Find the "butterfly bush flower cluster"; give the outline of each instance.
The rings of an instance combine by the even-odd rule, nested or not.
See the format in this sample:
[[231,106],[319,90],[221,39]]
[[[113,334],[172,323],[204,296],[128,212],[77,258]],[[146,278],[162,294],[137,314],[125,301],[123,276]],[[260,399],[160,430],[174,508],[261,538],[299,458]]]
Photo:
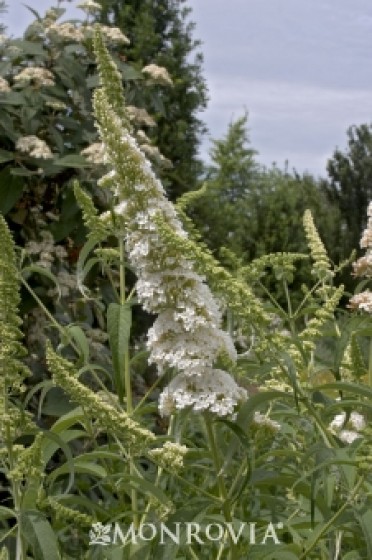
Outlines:
[[100,142],[96,142],[91,144],[80,152],[89,162],[98,165],[104,163],[104,145]]
[[50,159],[54,157],[49,147],[46,142],[34,135],[20,137],[16,144],[16,149],[21,152],[27,154],[31,157],[39,159]]
[[11,91],[11,89],[8,81],[5,79],[1,77],[0,78],[0,92],[2,92],[6,93]]
[[262,428],[266,431],[271,434],[275,434],[277,432],[281,429],[281,425],[277,422],[273,420],[267,415],[265,415],[259,412],[260,411],[255,411],[253,419],[253,424],[258,428]]
[[32,81],[35,86],[55,86],[54,76],[50,71],[45,68],[41,67],[29,67],[22,70],[16,75],[14,77],[14,82],[24,86],[29,84]]
[[81,9],[87,13],[88,14],[93,14],[101,11],[102,10],[102,6],[98,3],[91,0],[86,0],[76,5],[76,7]]
[[149,451],[149,456],[154,459],[158,462],[160,466],[167,468],[172,468],[172,470],[177,472],[183,468],[184,464],[183,459],[187,452],[187,447],[178,443],[170,442],[165,442],[163,448],[156,448]]
[[329,426],[330,430],[337,435],[340,440],[345,443],[348,444],[352,443],[355,439],[362,437],[360,433],[366,427],[366,423],[364,417],[360,414],[356,412],[352,412],[346,422],[346,413],[342,412],[334,417],[332,421]]
[[[360,242],[360,247],[366,250],[366,254],[353,263],[353,275],[357,277],[363,277],[372,278],[372,202],[370,202],[367,211],[368,221],[367,226],[363,232]],[[356,310],[358,309],[372,314],[372,293],[368,289],[353,296],[349,302],[349,307]]]
[[142,73],[150,77],[153,82],[161,85],[168,86],[172,86],[173,84],[172,80],[166,68],[159,66],[155,64],[151,64],[146,66],[142,69]]
[[[136,273],[138,280],[136,286],[138,298],[146,311],[158,315],[148,334],[149,362],[157,365],[159,374],[169,370],[177,374],[160,397],[160,412],[165,415],[188,407],[196,411],[211,411],[221,416],[231,414],[238,402],[246,398],[246,391],[238,387],[230,374],[213,368],[220,355],[226,356],[232,361],[236,361],[236,352],[231,337],[221,329],[221,313],[215,300],[203,277],[196,273],[192,262],[188,260],[159,235],[157,219],[161,219],[180,237],[187,236],[173,206],[167,199],[162,185],[155,175],[145,155],[131,134],[129,117],[105,86],[103,78],[103,88],[96,91],[94,102],[99,131],[105,147],[107,160],[112,169],[99,183],[113,189],[117,202],[114,212],[117,231],[123,232],[129,261]],[[117,74],[117,70],[107,55],[101,37],[97,34],[95,46],[102,73],[106,71]]]

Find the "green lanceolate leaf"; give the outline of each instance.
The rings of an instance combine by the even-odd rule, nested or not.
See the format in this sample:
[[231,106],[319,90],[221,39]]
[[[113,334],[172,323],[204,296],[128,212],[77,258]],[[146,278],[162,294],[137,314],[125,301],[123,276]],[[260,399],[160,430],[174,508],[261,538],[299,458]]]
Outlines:
[[372,557],[372,535],[371,531],[372,521],[372,511],[370,507],[365,506],[359,511],[354,513],[362,529],[364,535],[366,548],[367,548],[367,557],[370,558]]
[[120,400],[122,400],[124,395],[124,369],[129,366],[129,361],[127,367],[125,361],[128,349],[132,318],[131,311],[131,306],[127,304],[122,305],[114,303],[110,303],[107,314],[107,325],[109,338],[109,342],[112,353],[115,386]]
[[73,338],[78,348],[84,363],[85,365],[89,359],[89,345],[88,340],[84,332],[80,326],[76,325],[68,325],[67,329],[69,333]]
[[31,266],[27,266],[22,269],[22,274],[27,277],[32,273],[36,273],[46,277],[51,280],[54,284],[58,292],[58,297],[61,297],[61,292],[59,284],[57,278],[52,272],[47,269],[37,265],[29,265]]
[[14,153],[3,149],[0,149],[0,163],[5,163],[5,162],[14,160]]
[[54,160],[53,164],[60,167],[64,167],[81,168],[90,167],[91,165],[86,159],[86,158],[78,154],[71,154],[58,159]]
[[61,560],[61,556],[59,552],[57,540],[50,524],[42,513],[35,510],[22,512],[21,519],[22,533],[24,538],[29,542],[33,549],[34,557],[40,560]]
[[23,180],[10,174],[9,167],[0,172],[0,211],[4,214],[10,211],[22,195],[23,189]]

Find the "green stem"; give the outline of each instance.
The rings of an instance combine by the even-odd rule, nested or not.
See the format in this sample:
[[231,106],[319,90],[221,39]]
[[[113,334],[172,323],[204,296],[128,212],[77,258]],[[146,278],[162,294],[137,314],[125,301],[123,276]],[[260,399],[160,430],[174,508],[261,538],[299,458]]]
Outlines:
[[304,306],[307,301],[312,294],[317,290],[321,283],[319,280],[306,294],[301,302],[297,308],[293,317],[295,320],[298,314]]
[[[14,508],[17,520],[16,550],[15,551],[15,560],[24,560],[25,556],[24,543],[23,544],[21,521],[20,517],[21,509],[21,497],[20,483],[17,481],[11,480],[12,492],[14,503]],[[15,467],[15,460],[13,450],[13,443],[9,425],[6,426],[6,444],[9,461],[9,470],[12,471]],[[4,417],[10,415],[8,399],[8,392],[6,386],[4,388]]]
[[68,338],[68,340],[73,349],[79,354],[79,350],[76,345],[73,341],[72,337],[68,334],[67,330],[59,324],[50,312],[25,279],[21,276],[21,281],[27,290],[29,292],[51,322],[59,331],[64,338]]
[[116,298],[117,302],[120,303],[120,297],[118,293],[117,289],[115,285],[114,279],[113,279],[110,267],[107,265],[108,266],[104,266],[104,271],[106,274],[109,280],[114,293]]
[[126,301],[125,290],[125,261],[124,248],[124,244],[122,239],[119,240],[120,262],[120,272],[119,270],[120,276],[120,302],[123,306],[124,305]]
[[[132,391],[130,371],[130,365],[129,344],[128,342],[124,355],[124,370],[123,374],[126,399],[126,410],[129,416],[133,414],[133,406]],[[119,238],[120,262],[119,270],[120,278],[120,303],[122,306],[126,304],[126,296],[125,289],[126,291],[125,274],[125,263],[124,244],[123,239]],[[131,501],[133,517],[133,524],[136,529],[139,526],[138,503],[138,497],[136,489],[131,489]],[[136,468],[132,457],[129,458],[129,467],[130,475],[133,476],[136,474]]]
[[[158,465],[157,472],[154,484],[157,488],[159,486],[160,480],[163,473],[164,469],[163,467]],[[147,504],[146,508],[141,520],[141,524],[144,523],[149,512],[151,507],[151,500],[149,500]],[[172,435],[174,423],[174,416],[171,416],[167,432],[168,437]]]
[[149,396],[157,386],[163,379],[166,374],[164,372],[163,374],[157,377],[155,381],[135,407],[133,411],[135,413],[137,412],[148,398]]
[[[228,524],[232,522],[232,515],[230,509],[230,503],[225,483],[222,472],[222,465],[216,442],[214,430],[209,415],[205,413],[204,417],[207,436],[209,445],[215,469],[218,485],[220,499],[222,503],[222,509],[225,520]],[[234,560],[235,556],[235,545],[230,536],[229,556],[230,560]],[[220,544],[219,557],[225,544],[224,541]]]
[[369,348],[369,352],[368,371],[368,381],[369,387],[372,387],[372,338],[370,339]]
[[294,336],[296,333],[295,323],[294,321],[292,303],[290,298],[290,294],[288,289],[288,285],[286,280],[283,280],[283,285],[287,303],[288,313],[288,322],[290,329],[291,332]]
[[306,560],[309,558],[309,554],[317,544],[324,534],[326,534],[335,522],[349,505],[351,501],[355,498],[359,489],[363,483],[365,479],[363,475],[355,486],[350,494],[349,499],[346,499],[344,503],[341,507],[329,520],[323,527],[315,539],[299,558],[298,560]]
[[230,488],[228,494],[228,498],[231,499],[234,493],[236,487],[238,483],[241,479],[245,470],[248,469],[248,466],[244,460],[240,465],[235,477],[233,481],[230,486]]
[[222,475],[222,467],[219,454],[216,443],[215,438],[214,430],[211,422],[209,417],[206,414],[204,417],[208,440],[213,461],[215,467],[220,497],[223,502],[223,511],[226,521],[231,522],[232,519],[231,514],[228,508],[228,496],[226,488],[224,479]]
[[265,287],[263,283],[259,281],[258,284],[265,294],[270,300],[276,308],[280,310],[283,313],[281,314],[286,314],[285,310],[284,309],[272,295],[269,290]]

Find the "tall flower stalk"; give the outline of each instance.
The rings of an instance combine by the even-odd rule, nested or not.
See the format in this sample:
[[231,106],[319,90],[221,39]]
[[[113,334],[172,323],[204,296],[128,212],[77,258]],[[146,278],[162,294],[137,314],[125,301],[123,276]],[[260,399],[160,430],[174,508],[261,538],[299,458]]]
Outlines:
[[[230,375],[214,368],[220,356],[227,356],[232,363],[236,360],[236,353],[231,337],[221,329],[222,316],[217,304],[203,277],[198,274],[192,262],[186,258],[159,233],[158,220],[163,222],[182,238],[188,237],[173,206],[166,198],[164,189],[132,135],[125,106],[112,92],[113,84],[121,81],[117,69],[108,55],[100,34],[97,29],[94,45],[101,77],[102,87],[95,91],[94,106],[98,127],[105,150],[105,158],[112,170],[100,180],[100,184],[111,189],[115,199],[113,211],[117,228],[122,231],[129,262],[137,274],[136,293],[146,311],[157,314],[155,321],[148,334],[149,362],[157,364],[158,372],[171,371],[177,375],[161,397],[161,413],[166,414],[189,407],[197,411],[208,410],[220,415],[232,414],[235,405],[246,397],[245,391],[237,386]],[[215,381],[220,388],[208,402],[207,390]],[[226,406],[222,405],[223,397],[227,395]]]
[[[113,220],[120,242],[121,267],[124,259],[123,241],[129,262],[137,275],[136,290],[138,299],[145,310],[157,315],[148,335],[149,362],[156,364],[160,376],[165,372],[173,374],[173,379],[160,396],[159,408],[161,415],[169,415],[184,409],[220,416],[232,415],[238,403],[248,398],[246,391],[238,386],[230,374],[216,367],[219,361],[233,364],[237,357],[233,342],[229,334],[222,330],[222,315],[218,305],[204,279],[196,270],[196,266],[159,232],[159,221],[181,238],[188,238],[174,207],[166,198],[164,189],[132,134],[123,98],[118,99],[117,94],[122,92],[120,76],[108,53],[97,28],[94,44],[102,85],[94,93],[94,109],[99,131],[104,148],[106,162],[111,169],[100,181],[101,186],[111,189],[114,199],[113,211],[110,216],[104,216],[104,220]],[[218,452],[211,423],[207,420],[207,435],[215,464],[224,516],[227,522],[232,521],[226,500],[227,493],[219,466]],[[131,413],[130,380],[129,367],[124,369],[127,404],[127,413]],[[120,279],[121,305],[125,302],[124,269],[121,268]],[[136,508],[136,496],[132,492],[132,510]],[[116,83],[117,93],[112,92]]]
[[5,471],[8,475],[11,484],[15,515],[17,520],[16,549],[15,556],[16,560],[24,560],[26,553],[23,542],[21,520],[22,480],[15,474],[20,446],[15,447],[15,441],[22,433],[26,429],[31,427],[31,421],[13,402],[24,390],[23,380],[31,374],[21,360],[26,352],[20,341],[22,337],[20,329],[21,320],[18,316],[18,310],[20,302],[19,285],[19,277],[16,263],[15,246],[5,220],[0,214],[0,330],[1,343],[0,348],[0,413],[1,417],[0,436],[1,445],[6,449]]

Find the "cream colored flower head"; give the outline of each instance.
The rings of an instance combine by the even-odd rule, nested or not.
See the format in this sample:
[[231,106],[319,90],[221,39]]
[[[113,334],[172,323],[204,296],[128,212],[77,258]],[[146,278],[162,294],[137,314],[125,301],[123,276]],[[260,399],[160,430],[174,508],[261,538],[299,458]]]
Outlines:
[[265,415],[257,411],[255,411],[253,419],[254,425],[255,423],[258,427],[262,427],[266,429],[267,429],[267,431],[274,433],[278,432],[281,428],[281,425],[277,422],[273,420],[267,415]]
[[367,226],[363,232],[360,242],[360,247],[368,250],[372,248],[372,218],[369,218],[368,221]]
[[54,35],[63,40],[68,41],[80,42],[84,39],[84,35],[82,31],[77,26],[70,22],[66,22],[62,23],[53,23],[47,27],[47,35]]
[[368,291],[361,292],[353,296],[349,301],[348,307],[354,310],[360,310],[364,311],[368,313],[372,313],[372,292]]
[[237,405],[249,398],[246,390],[238,386],[231,375],[221,370],[208,370],[199,376],[189,376],[185,374],[179,374],[173,379],[160,396],[159,403],[159,411],[162,416],[169,416],[175,412],[188,408],[195,412],[204,412],[208,411],[219,416],[233,416]]
[[27,154],[32,157],[42,159],[50,159],[54,157],[48,145],[42,140],[36,136],[31,135],[19,138],[16,144],[16,149],[21,152]]
[[359,277],[372,277],[372,202],[370,202],[367,209],[367,213],[368,219],[367,226],[363,232],[361,238],[360,243],[360,247],[366,250],[366,254],[353,263],[353,275]]
[[103,25],[100,25],[100,29],[104,36],[108,39],[113,43],[124,44],[128,45],[130,44],[130,40],[122,32],[118,27],[111,27]]
[[94,164],[101,164],[105,163],[105,157],[104,144],[100,142],[97,142],[90,145],[81,151],[81,155],[85,156],[88,161]]
[[187,447],[178,443],[166,442],[162,448],[156,448],[149,451],[149,455],[155,460],[163,467],[170,469],[176,472],[183,468],[183,460],[188,450]]
[[29,67],[24,69],[18,74],[14,77],[14,81],[22,85],[28,85],[32,81],[35,85],[40,86],[51,86],[55,85],[54,76],[50,71],[45,68],[41,67]]
[[0,78],[0,92],[6,93],[11,91],[11,89],[7,80],[1,77]]
[[146,66],[142,69],[142,73],[150,77],[152,81],[158,84],[168,86],[172,86],[173,82],[166,68],[159,66],[155,64],[151,64]]
[[346,413],[342,412],[334,417],[332,421],[329,426],[329,428],[334,434],[338,436],[341,441],[348,444],[352,443],[356,439],[361,437],[360,432],[364,430],[366,426],[366,424],[364,416],[356,412],[352,412],[349,417],[345,425],[346,417]]
[[88,14],[94,14],[101,11],[102,10],[102,6],[98,3],[93,1],[94,0],[84,0],[83,2],[79,3],[76,7],[81,9],[87,13]]
[[372,277],[372,255],[369,251],[366,255],[361,257],[356,261],[352,263],[353,269],[353,275],[357,277]]
[[144,125],[150,127],[155,127],[156,123],[155,121],[144,108],[140,108],[133,106],[127,106],[127,110],[130,120],[139,126]]

